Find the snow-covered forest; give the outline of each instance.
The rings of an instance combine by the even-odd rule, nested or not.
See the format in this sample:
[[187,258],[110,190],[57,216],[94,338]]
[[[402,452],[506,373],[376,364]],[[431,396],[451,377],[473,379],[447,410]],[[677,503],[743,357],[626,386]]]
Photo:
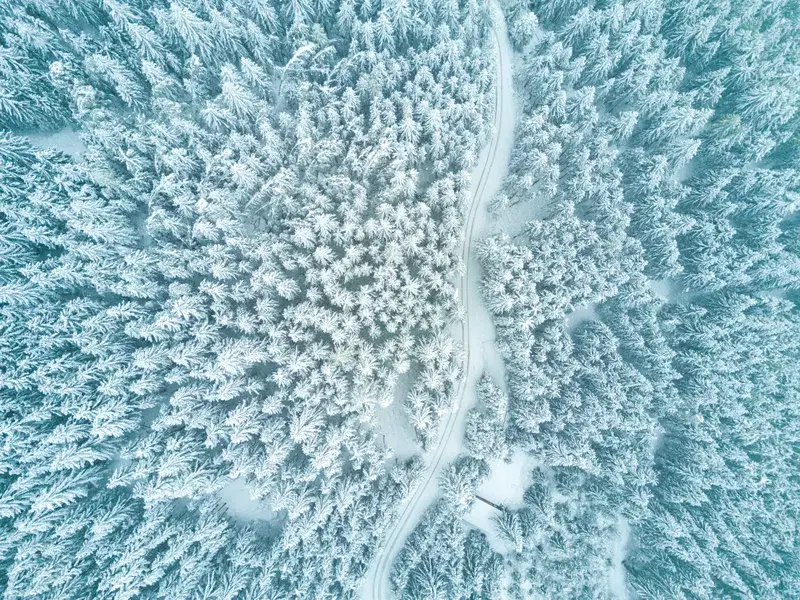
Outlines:
[[[536,461],[520,506],[499,506],[492,529],[504,542],[503,592],[469,593],[445,566],[432,571],[428,556],[459,557],[433,512],[410,539],[395,571],[402,583],[410,556],[416,556],[410,598],[668,598],[800,598],[800,481],[798,477],[800,374],[799,146],[800,16],[796,2],[511,0],[503,5],[516,54],[514,86],[520,108],[508,176],[492,204],[501,227],[478,244],[485,302],[495,319],[498,346],[507,365],[508,407],[503,448],[522,449]],[[424,544],[434,526],[447,541],[429,549]],[[459,543],[483,557],[472,539]],[[467,428],[473,435],[492,426]]]
[[[450,274],[457,269],[467,176],[486,137],[493,83],[487,6],[480,1],[180,1],[148,2],[42,0],[0,3],[0,127],[0,241],[0,589],[4,598],[353,598],[384,530],[419,471],[417,461],[392,461],[375,422],[375,411],[389,402],[400,376],[413,381],[403,405],[422,445],[431,438],[458,378],[458,349],[444,330],[458,310]],[[236,520],[224,502],[232,485],[263,507],[264,519]],[[77,138],[73,156],[48,147],[49,136]]]
[[[0,0],[0,599],[387,600],[363,587],[370,567],[383,560],[394,598],[411,600],[800,599],[800,6],[793,0],[501,0],[439,0]],[[501,189],[492,199],[489,232],[467,251],[479,261],[482,302],[491,319],[504,377],[491,364],[467,391],[464,355],[480,353],[452,333],[467,311],[454,280],[463,272],[474,170],[484,147],[498,142],[498,18],[513,47],[514,142]],[[521,455],[525,466],[518,503],[486,484]],[[428,459],[452,435],[460,437],[460,456],[435,472]],[[415,523],[405,509],[427,485],[435,497]],[[395,558],[387,555],[387,532],[400,521],[408,531]],[[402,453],[386,427],[411,432]],[[464,411],[464,428],[441,426],[456,411]]]

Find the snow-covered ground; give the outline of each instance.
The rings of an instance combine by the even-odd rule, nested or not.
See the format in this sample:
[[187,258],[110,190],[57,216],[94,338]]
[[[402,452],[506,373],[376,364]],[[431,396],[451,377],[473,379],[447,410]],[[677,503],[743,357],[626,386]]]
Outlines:
[[277,518],[278,514],[269,507],[268,503],[262,500],[253,499],[250,495],[246,482],[243,478],[236,478],[231,481],[218,492],[219,497],[225,505],[228,513],[235,520],[246,523],[258,529],[260,524],[266,526]]
[[513,509],[520,509],[524,507],[523,496],[526,488],[530,485],[531,473],[535,467],[539,464],[538,460],[520,450],[515,450],[510,462],[496,460],[491,463],[491,475],[477,490],[478,495],[493,503]]
[[609,588],[614,597],[620,600],[627,600],[628,596],[626,581],[626,574],[624,565],[622,564],[627,552],[627,546],[629,535],[629,526],[627,522],[624,518],[620,517],[617,525],[619,533],[619,537],[615,543],[612,561],[609,571]]
[[393,457],[400,460],[422,454],[422,450],[416,439],[413,427],[409,421],[408,416],[403,406],[404,398],[408,393],[413,377],[408,373],[406,377],[401,378],[395,388],[393,402],[387,407],[377,407],[376,412],[376,420],[378,429],[384,437],[385,445],[392,450]]
[[41,133],[34,133],[26,134],[31,143],[42,148],[52,148],[73,157],[77,157],[85,151],[85,147],[79,136],[79,133],[68,127],[55,132],[43,134]]
[[487,233],[494,234],[504,233],[513,238],[521,234],[526,223],[546,217],[548,213],[548,204],[537,197],[533,197],[507,207],[492,215],[491,220],[487,229]]
[[[496,460],[491,463],[491,470],[490,477],[477,489],[477,496],[493,504],[500,505],[513,509],[519,509],[524,507],[523,495],[525,490],[529,485],[531,473],[538,463],[536,459],[518,449],[513,455],[511,461],[507,463],[501,460]],[[465,519],[466,523],[484,532],[491,547],[502,554],[508,551],[507,544],[501,540],[492,519],[500,511],[489,504],[481,500],[476,499],[469,513]]]
[[594,320],[598,318],[596,310],[597,304],[596,302],[592,302],[579,308],[568,314],[566,318],[567,322],[567,330],[570,332],[574,331],[580,324],[588,320]]
[[501,512],[497,508],[477,498],[474,502],[469,514],[465,517],[464,521],[467,526],[475,528],[485,533],[489,546],[495,551],[501,554],[505,554],[510,551],[509,544],[502,539],[499,535],[493,520]]
[[499,188],[506,171],[513,140],[514,109],[510,63],[511,53],[504,20],[499,7],[493,5],[498,77],[494,130],[491,140],[480,156],[472,180],[472,202],[466,219],[463,255],[466,268],[464,275],[458,278],[457,286],[466,314],[464,321],[456,325],[455,337],[463,342],[465,361],[465,374],[458,391],[458,408],[445,417],[438,443],[425,457],[427,472],[421,484],[402,509],[394,526],[388,531],[384,546],[378,552],[362,589],[362,598],[369,600],[387,599],[391,597],[389,579],[391,567],[405,540],[438,494],[438,476],[444,466],[458,456],[462,446],[466,413],[476,400],[475,385],[482,372],[487,369],[495,378],[498,384],[504,384],[503,361],[494,348],[494,327],[488,312],[482,303],[479,286],[480,270],[474,252],[474,242],[487,231],[487,202]]
[[665,299],[669,300],[673,298],[676,294],[675,290],[677,286],[674,282],[667,278],[657,280],[650,280],[649,283],[651,288],[655,294],[660,296]]

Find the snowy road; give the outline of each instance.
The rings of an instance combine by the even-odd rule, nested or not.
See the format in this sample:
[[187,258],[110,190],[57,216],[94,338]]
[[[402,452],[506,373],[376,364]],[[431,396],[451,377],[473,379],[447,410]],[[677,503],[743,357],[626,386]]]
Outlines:
[[466,269],[464,275],[457,279],[459,294],[465,306],[465,316],[459,331],[464,347],[464,375],[457,391],[458,409],[447,414],[436,447],[425,456],[427,468],[425,477],[404,506],[395,523],[387,534],[384,546],[380,549],[366,578],[362,591],[362,600],[389,600],[392,596],[389,578],[392,566],[406,539],[437,495],[438,477],[443,467],[459,455],[462,443],[466,413],[475,402],[475,383],[484,369],[488,370],[499,383],[504,381],[502,361],[493,346],[494,332],[490,315],[481,302],[479,287],[479,268],[474,253],[474,241],[485,226],[488,200],[499,187],[507,168],[513,135],[514,113],[511,77],[511,51],[502,14],[496,4],[492,3],[494,18],[493,35],[496,55],[497,83],[495,91],[495,111],[492,138],[480,157],[473,175],[471,200],[466,219],[462,255]]

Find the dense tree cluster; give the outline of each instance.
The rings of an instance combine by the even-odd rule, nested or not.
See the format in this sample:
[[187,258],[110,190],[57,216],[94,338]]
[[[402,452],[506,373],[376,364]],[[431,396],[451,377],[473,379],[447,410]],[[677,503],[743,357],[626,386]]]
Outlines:
[[[459,377],[458,349],[443,331],[457,309],[450,273],[456,269],[471,167],[484,138],[493,84],[487,6],[475,0],[436,2],[430,0],[250,1],[64,2],[46,0],[28,3],[0,2],[0,126],[8,130],[0,139],[0,588],[4,598],[353,598],[393,512],[420,472],[420,463],[388,464],[372,419],[378,406],[390,402],[397,377],[409,372],[415,379],[406,407],[422,441],[433,436]],[[237,477],[277,514],[268,537],[230,521],[217,493]],[[65,125],[76,128],[86,149],[79,158],[36,148],[19,135]]]
[[475,490],[490,472],[485,461],[467,456],[461,456],[448,466],[441,477],[442,498],[429,508],[407,540],[392,569],[391,582],[398,597],[414,600],[490,600],[498,597],[503,584],[503,558],[490,547],[483,533],[466,527],[462,521],[474,502]]
[[663,319],[677,353],[676,364],[683,376],[679,384],[682,409],[664,420],[666,432],[654,457],[657,478],[649,513],[636,530],[636,549],[626,562],[633,589],[643,596],[678,596],[692,593],[698,597],[789,598],[800,589],[798,535],[800,508],[796,457],[797,453],[800,382],[798,369],[800,322],[796,303],[775,297],[757,298],[750,294],[732,292],[707,296],[690,304],[670,307]]
[[[37,0],[0,2],[0,597],[12,599],[353,599],[392,518],[426,468],[422,460],[392,461],[377,429],[377,410],[391,403],[399,380],[409,384],[404,408],[422,446],[432,441],[462,377],[460,348],[445,331],[460,311],[451,275],[458,271],[469,174],[486,136],[494,93],[489,7],[483,0]],[[510,0],[502,4],[517,57],[514,90],[521,107],[508,174],[492,208],[512,215],[534,202],[544,217],[479,242],[483,292],[508,369],[507,393],[483,375],[466,425],[465,452],[442,472],[439,499],[412,533],[392,569],[392,584],[401,597],[435,599],[611,598],[621,580],[638,599],[791,599],[800,587],[800,446],[800,8],[791,0]],[[521,508],[500,510],[495,524],[509,551],[504,558],[492,551],[485,536],[462,523],[492,462],[519,448],[538,460]],[[234,479],[275,516],[253,525],[233,520],[222,498]],[[30,140],[67,128],[78,133],[84,149],[78,157],[39,147]]]
[[467,526],[463,520],[474,507],[478,488],[486,479],[490,472],[490,460],[509,459],[509,448],[504,431],[508,409],[508,400],[505,393],[485,372],[476,384],[477,405],[468,412],[465,427],[464,452],[444,468],[438,480],[440,497],[425,513],[407,539],[392,567],[391,582],[395,593],[402,598],[425,600],[491,600],[498,597],[505,584],[505,571],[503,558],[490,547],[484,533]]
[[508,595],[513,598],[543,597],[566,598],[595,597],[608,584],[606,574],[616,535],[616,523],[603,510],[600,489],[592,485],[578,469],[561,469],[554,473],[542,468],[534,470],[531,484],[526,490],[524,496],[525,507],[520,510],[503,510],[495,519],[495,527],[510,549]]
[[488,462],[497,459],[505,460],[509,458],[509,449],[505,434],[505,429],[508,413],[508,399],[506,394],[492,379],[490,375],[483,373],[476,386],[477,406],[468,411],[464,439],[465,450],[468,455]]
[[[541,460],[522,510],[506,510],[497,525],[513,550],[510,593],[513,598],[614,597],[609,571],[622,534],[630,529],[625,567],[628,587],[639,598],[785,598],[796,595],[800,562],[797,456],[798,334],[798,196],[799,18],[796,3],[676,0],[579,1],[517,0],[504,5],[512,42],[520,56],[515,88],[522,105],[509,174],[494,204],[502,212],[533,201],[546,207],[546,217],[525,226],[519,236],[497,235],[481,242],[484,296],[497,325],[499,345],[508,366],[509,408],[508,441]],[[568,321],[569,314],[592,307],[595,317],[575,325]]]

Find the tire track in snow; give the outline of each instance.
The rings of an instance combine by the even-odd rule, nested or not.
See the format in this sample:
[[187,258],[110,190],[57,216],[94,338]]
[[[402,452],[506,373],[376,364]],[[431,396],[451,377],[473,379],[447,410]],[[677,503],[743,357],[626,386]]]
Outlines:
[[502,12],[494,5],[495,22],[492,26],[496,57],[496,70],[494,129],[489,152],[486,159],[468,211],[462,248],[462,256],[465,266],[465,272],[460,278],[460,292],[465,309],[465,318],[462,322],[462,337],[464,345],[464,368],[457,392],[459,403],[457,410],[448,413],[443,430],[433,454],[424,481],[419,484],[405,506],[397,521],[391,529],[379,554],[371,581],[366,581],[369,593],[364,600],[388,600],[390,596],[389,572],[408,534],[407,528],[414,517],[419,519],[425,511],[415,515],[426,491],[437,485],[438,469],[460,416],[464,413],[466,407],[463,401],[472,368],[471,359],[469,294],[470,258],[478,210],[485,203],[484,192],[490,175],[494,168],[503,120],[503,91],[504,71],[510,68],[507,64],[497,32],[498,21],[503,19]]

